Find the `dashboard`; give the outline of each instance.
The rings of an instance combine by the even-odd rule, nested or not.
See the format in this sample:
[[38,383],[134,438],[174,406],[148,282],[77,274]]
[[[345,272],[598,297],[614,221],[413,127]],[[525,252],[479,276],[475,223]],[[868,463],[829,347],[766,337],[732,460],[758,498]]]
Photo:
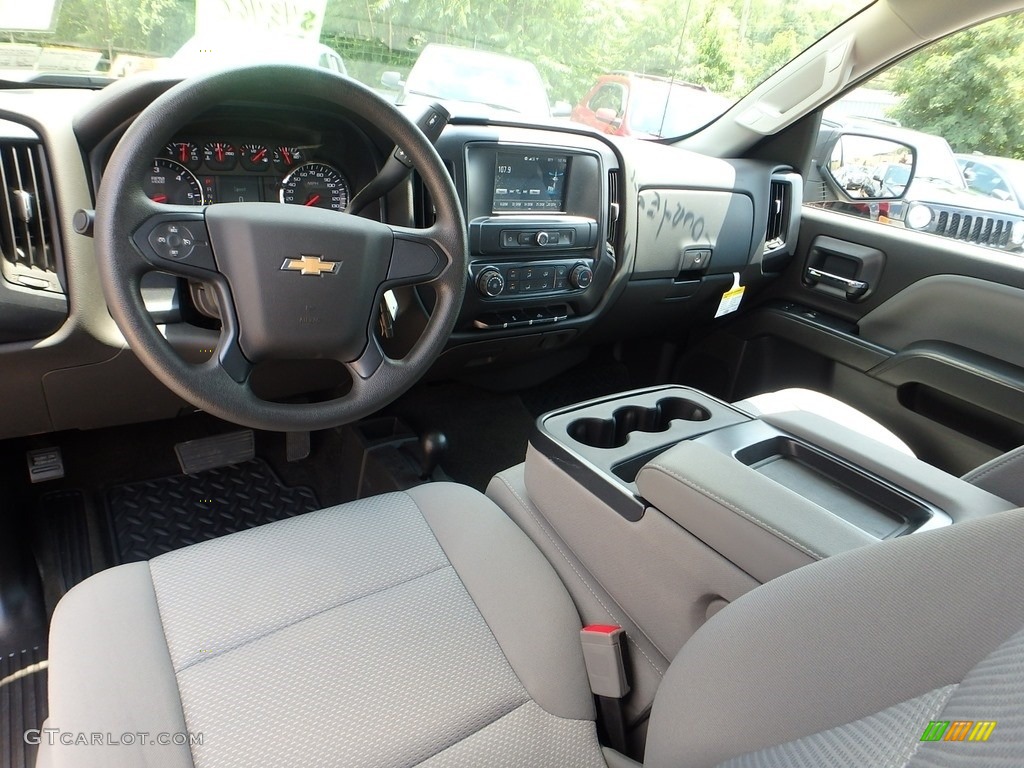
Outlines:
[[[655,327],[710,319],[737,272],[751,288],[771,279],[795,246],[798,206],[779,199],[779,188],[800,191],[800,178],[764,161],[716,159],[649,142],[611,137],[568,123],[526,125],[454,118],[434,144],[460,195],[468,236],[467,290],[453,333],[428,377],[502,377],[524,362],[547,370],[580,359],[590,345],[642,336]],[[188,407],[153,378],[123,342],[102,300],[92,239],[84,228],[115,146],[135,115],[174,82],[111,85],[99,92],[62,91],[0,92],[0,168],[9,179],[0,215],[14,224],[0,229],[0,352],[7,375],[0,377],[0,397],[19,406],[0,418],[0,438],[73,428],[82,429],[172,416]],[[237,202],[313,206],[344,214],[356,194],[376,178],[395,148],[383,132],[358,116],[280,95],[263,103],[227,102],[210,112],[168,125],[167,142],[138,183],[154,202],[197,207]],[[217,343],[220,326],[217,309],[200,282],[153,272],[142,283],[143,296],[155,322],[185,361],[202,362]],[[401,358],[424,326],[435,300],[429,283],[396,291],[381,304],[379,332],[386,353]],[[425,187],[415,172],[357,214],[398,226],[430,227],[434,210]],[[283,373],[276,397],[324,389],[324,372],[315,367]],[[28,192],[37,209],[30,222],[18,222],[24,199],[9,192],[15,186]],[[31,165],[33,178],[10,178]]]
[[141,184],[145,193],[156,202],[183,205],[204,205],[228,202],[275,202],[319,207],[342,212],[347,208],[352,192],[348,177],[332,164],[321,159],[321,155],[332,155],[321,145],[286,143],[272,137],[246,135],[234,136],[217,135],[209,136],[182,135],[172,138],[161,156],[154,158],[151,170]]

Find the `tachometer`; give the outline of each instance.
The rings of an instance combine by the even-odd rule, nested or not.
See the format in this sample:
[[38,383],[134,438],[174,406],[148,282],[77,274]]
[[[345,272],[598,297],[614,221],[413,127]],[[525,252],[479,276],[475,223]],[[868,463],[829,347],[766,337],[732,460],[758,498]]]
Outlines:
[[282,180],[280,198],[282,203],[319,207],[344,212],[350,198],[349,184],[339,171],[323,163],[311,162],[298,167]]
[[182,205],[203,205],[204,199],[199,181],[191,172],[178,162],[163,158],[157,158],[153,162],[143,181],[143,190],[149,198],[159,203]]

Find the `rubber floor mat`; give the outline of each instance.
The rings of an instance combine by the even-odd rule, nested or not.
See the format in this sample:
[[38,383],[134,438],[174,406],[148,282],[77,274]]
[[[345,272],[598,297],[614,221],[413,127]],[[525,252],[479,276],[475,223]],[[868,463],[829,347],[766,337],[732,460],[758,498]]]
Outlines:
[[38,647],[5,656],[0,656],[0,768],[31,768],[35,763],[37,746],[26,742],[26,731],[40,729],[47,715],[47,675],[44,651]]
[[140,561],[192,544],[321,508],[316,496],[310,488],[302,486],[290,487],[283,485],[268,465],[259,458],[242,464],[210,470],[194,475],[180,475],[116,486],[109,489],[106,496],[116,554],[121,563]]

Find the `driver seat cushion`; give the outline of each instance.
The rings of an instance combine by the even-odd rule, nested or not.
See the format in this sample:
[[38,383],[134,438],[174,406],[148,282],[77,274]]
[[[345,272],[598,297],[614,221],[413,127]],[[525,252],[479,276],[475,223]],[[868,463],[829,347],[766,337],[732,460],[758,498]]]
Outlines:
[[68,732],[188,733],[202,742],[190,745],[42,746],[39,765],[277,765],[604,765],[579,640],[580,621],[567,593],[542,555],[494,504],[470,488],[432,483],[405,493],[387,494],[273,523],[104,572],[74,588],[58,606],[51,629],[48,727]]
[[803,388],[789,388],[756,395],[734,403],[735,406],[755,416],[759,416],[796,411],[803,411],[816,414],[889,446],[911,456],[915,455],[911,448],[892,431],[873,418],[861,411],[837,399],[823,393]]

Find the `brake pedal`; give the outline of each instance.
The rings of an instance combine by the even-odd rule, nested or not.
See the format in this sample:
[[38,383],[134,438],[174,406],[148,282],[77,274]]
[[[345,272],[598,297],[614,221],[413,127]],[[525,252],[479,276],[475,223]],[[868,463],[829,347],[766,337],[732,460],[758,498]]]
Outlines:
[[176,444],[174,449],[183,474],[192,475],[208,470],[249,461],[255,457],[255,445],[254,432],[250,430],[242,430]]

